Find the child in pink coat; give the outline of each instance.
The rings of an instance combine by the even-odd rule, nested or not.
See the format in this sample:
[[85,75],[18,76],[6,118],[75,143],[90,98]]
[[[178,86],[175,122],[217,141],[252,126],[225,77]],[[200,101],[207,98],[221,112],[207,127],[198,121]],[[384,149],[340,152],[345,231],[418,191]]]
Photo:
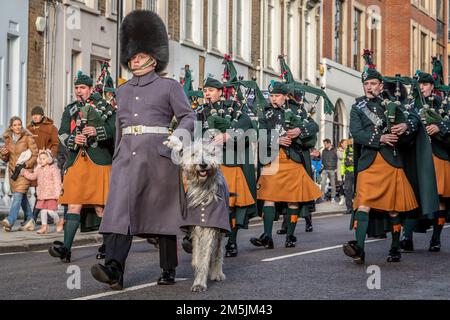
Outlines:
[[31,181],[33,180],[37,180],[37,199],[36,208],[41,210],[41,215],[42,227],[36,232],[39,234],[45,234],[49,232],[49,227],[47,223],[47,215],[49,215],[55,220],[57,232],[61,232],[63,229],[64,220],[59,218],[57,213],[58,205],[58,200],[60,196],[62,187],[60,171],[56,164],[53,163],[53,159],[50,150],[40,150],[37,158],[38,165],[33,173],[27,170],[22,170],[21,172],[25,178]]

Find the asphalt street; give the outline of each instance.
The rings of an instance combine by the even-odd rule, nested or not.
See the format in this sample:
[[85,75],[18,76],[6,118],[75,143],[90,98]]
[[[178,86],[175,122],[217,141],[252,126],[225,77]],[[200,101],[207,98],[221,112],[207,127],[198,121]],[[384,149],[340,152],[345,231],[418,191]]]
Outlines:
[[[228,278],[222,282],[208,282],[208,291],[201,293],[191,293],[190,288],[193,281],[193,272],[190,266],[190,256],[179,248],[179,266],[177,270],[178,282],[172,286],[157,286],[155,282],[160,274],[158,251],[144,240],[135,238],[127,264],[123,291],[110,291],[109,287],[95,281],[90,274],[90,266],[96,262],[97,244],[73,248],[71,264],[63,264],[57,259],[50,257],[46,251],[17,252],[0,254],[1,275],[0,280],[0,299],[82,299],[86,300],[103,299],[208,300],[245,300],[262,299],[267,300],[350,299],[450,299],[450,232],[448,224],[442,234],[442,249],[440,253],[431,253],[427,251],[431,233],[415,235],[415,252],[403,254],[402,263],[387,263],[386,259],[391,239],[368,239],[366,246],[366,265],[355,265],[342,251],[341,245],[354,237],[348,229],[349,215],[333,215],[314,218],[314,233],[304,233],[304,221],[299,222],[296,232],[298,240],[296,248],[284,248],[284,236],[276,235],[275,231],[281,226],[279,222],[274,225],[275,250],[253,247],[249,242],[249,238],[262,234],[262,224],[251,226],[249,230],[241,230],[238,237],[239,257],[225,259],[224,272]],[[367,282],[374,268],[380,271],[379,288],[368,289]],[[77,270],[80,270],[79,289],[73,280]]]

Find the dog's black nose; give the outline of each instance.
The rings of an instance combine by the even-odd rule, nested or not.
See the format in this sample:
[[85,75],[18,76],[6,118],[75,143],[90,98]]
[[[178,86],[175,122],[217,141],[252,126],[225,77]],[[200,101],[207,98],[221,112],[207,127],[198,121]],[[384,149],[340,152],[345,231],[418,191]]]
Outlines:
[[199,165],[201,169],[206,169],[208,165],[203,163]]

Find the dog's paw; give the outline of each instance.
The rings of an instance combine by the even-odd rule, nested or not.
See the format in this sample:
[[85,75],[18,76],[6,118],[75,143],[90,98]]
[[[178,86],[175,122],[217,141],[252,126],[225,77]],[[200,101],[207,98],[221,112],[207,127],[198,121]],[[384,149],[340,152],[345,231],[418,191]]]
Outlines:
[[194,284],[191,288],[191,291],[194,292],[203,292],[207,290],[207,287],[199,284],[195,285]]
[[226,277],[224,273],[220,273],[218,274],[212,274],[211,276],[211,280],[214,281],[223,281],[227,278]]
[[178,152],[182,150],[183,146],[183,144],[179,138],[175,136],[171,135],[172,136],[169,136],[167,140],[162,143],[172,150],[173,150]]

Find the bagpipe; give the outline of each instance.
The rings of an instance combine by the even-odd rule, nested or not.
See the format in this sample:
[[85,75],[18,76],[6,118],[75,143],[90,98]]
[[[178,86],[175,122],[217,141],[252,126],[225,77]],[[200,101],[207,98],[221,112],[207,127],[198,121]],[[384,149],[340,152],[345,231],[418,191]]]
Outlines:
[[[326,114],[334,114],[334,108],[333,104],[327,95],[324,86],[317,88],[309,85],[306,82],[302,83],[295,81],[294,77],[290,69],[285,60],[285,56],[279,54],[278,58],[280,62],[281,73],[280,77],[288,88],[289,94],[288,93],[289,100],[285,109],[284,108],[285,127],[287,130],[304,125],[311,121],[313,116],[316,112],[319,103],[322,98],[323,101],[323,112]],[[304,146],[314,147],[316,143],[316,137],[314,137],[308,141],[304,141]],[[316,97],[312,102],[307,99],[307,94],[314,96]],[[296,108],[292,108],[289,101],[291,101],[299,107]],[[307,103],[310,106],[308,111],[306,107]]]
[[[290,69],[285,60],[285,56],[279,54],[278,58],[280,62],[281,73],[280,77],[286,85],[289,91],[289,99],[299,105],[299,107],[295,113],[289,106],[285,110],[285,118],[286,124],[290,127],[297,127],[309,121],[315,113],[320,99],[323,99],[324,114],[334,114],[334,108],[333,104],[326,94],[324,86],[317,88],[309,85],[306,82],[302,83],[294,80],[294,77]],[[305,94],[309,94],[315,96],[315,98],[313,102],[308,101]],[[310,105],[309,112],[305,107],[306,103]],[[302,116],[306,114],[306,117]]]
[[410,90],[414,90],[414,85],[410,79],[406,77],[402,77],[398,74],[394,77],[383,77],[384,90],[377,96],[382,100],[381,105],[385,107],[384,116],[385,132],[391,133],[392,127],[398,124],[406,122],[409,115],[409,111],[412,105],[407,101],[411,94],[406,90],[406,85],[412,85]]
[[[89,98],[85,101],[81,96],[79,101],[77,101],[76,106],[78,112],[75,113],[75,135],[83,135],[83,130],[87,127],[96,127],[104,125],[105,121],[104,117],[98,112],[96,108],[93,104],[93,100]],[[85,135],[87,139],[85,144],[83,145],[83,149],[82,156],[85,156],[85,148],[89,147],[96,148],[98,145],[97,138],[92,136],[87,136]]]
[[110,105],[115,109],[117,104],[116,101],[116,92],[114,86],[114,82],[111,76],[109,69],[110,65],[107,61],[103,61],[101,67],[101,71],[96,83],[95,87],[94,92],[98,93],[102,99],[103,99]]

